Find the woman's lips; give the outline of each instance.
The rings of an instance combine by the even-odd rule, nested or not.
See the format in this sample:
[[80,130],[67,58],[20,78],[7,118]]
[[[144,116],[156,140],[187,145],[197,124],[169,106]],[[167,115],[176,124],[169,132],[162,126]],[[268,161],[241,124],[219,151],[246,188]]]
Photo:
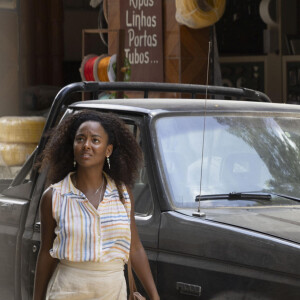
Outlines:
[[91,157],[91,154],[89,153],[82,153],[81,156],[83,159],[87,159]]

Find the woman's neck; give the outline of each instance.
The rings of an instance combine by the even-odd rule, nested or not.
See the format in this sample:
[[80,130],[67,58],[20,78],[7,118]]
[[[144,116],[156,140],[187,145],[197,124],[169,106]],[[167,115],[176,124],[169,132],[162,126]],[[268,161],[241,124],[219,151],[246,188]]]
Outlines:
[[103,178],[102,170],[101,168],[93,169],[83,169],[79,167],[75,173],[74,176],[76,183],[76,187],[80,189],[80,188],[84,190],[95,190],[102,184]]

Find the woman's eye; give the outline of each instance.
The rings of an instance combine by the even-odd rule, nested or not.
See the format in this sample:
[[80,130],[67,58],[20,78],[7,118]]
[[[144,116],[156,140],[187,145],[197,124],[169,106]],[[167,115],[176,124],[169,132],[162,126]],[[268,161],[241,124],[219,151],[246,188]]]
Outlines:
[[81,137],[76,137],[75,141],[76,139],[76,142],[82,142],[83,140],[83,138]]
[[95,138],[94,137],[93,142],[96,144],[100,142],[100,140],[96,138]]

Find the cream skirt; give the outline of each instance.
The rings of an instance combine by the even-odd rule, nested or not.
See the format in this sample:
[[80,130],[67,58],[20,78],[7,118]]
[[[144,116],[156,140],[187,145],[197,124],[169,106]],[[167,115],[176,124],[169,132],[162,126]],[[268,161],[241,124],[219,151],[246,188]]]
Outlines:
[[78,300],[127,300],[127,292],[126,283],[124,275],[124,264],[122,260],[102,263],[86,262],[80,263],[61,260],[51,278],[49,282],[46,296],[46,300],[63,300],[67,299]]

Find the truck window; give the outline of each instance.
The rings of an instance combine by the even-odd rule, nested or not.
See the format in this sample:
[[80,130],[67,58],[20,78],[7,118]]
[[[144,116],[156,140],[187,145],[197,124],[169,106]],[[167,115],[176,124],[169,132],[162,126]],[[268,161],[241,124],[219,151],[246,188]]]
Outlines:
[[[148,216],[152,214],[153,208],[153,201],[148,180],[146,161],[145,162],[146,158],[144,154],[144,165],[140,171],[139,176],[133,188],[133,193],[135,204],[135,215],[142,216]],[[137,141],[144,151],[144,146],[143,139],[141,134],[140,127],[135,123],[129,122],[124,120],[128,127],[135,137]]]

